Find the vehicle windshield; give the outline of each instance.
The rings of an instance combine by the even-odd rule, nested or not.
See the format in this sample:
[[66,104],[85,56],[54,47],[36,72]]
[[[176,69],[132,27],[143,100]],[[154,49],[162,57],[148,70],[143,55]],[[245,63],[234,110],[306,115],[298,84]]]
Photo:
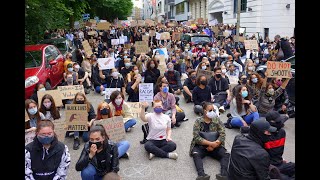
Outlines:
[[66,46],[65,42],[62,42],[54,44],[59,50],[60,52],[64,53],[66,50],[67,49]]
[[191,37],[191,41],[195,43],[202,42],[210,43],[208,42],[210,42],[210,38],[205,36],[193,36],[195,37]]
[[42,57],[42,51],[26,51],[25,54],[25,68],[29,68],[38,67],[41,65]]

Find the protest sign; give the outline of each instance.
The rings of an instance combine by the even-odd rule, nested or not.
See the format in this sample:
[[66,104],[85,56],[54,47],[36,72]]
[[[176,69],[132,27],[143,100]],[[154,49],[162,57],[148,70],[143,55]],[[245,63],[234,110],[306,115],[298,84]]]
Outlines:
[[99,124],[103,125],[110,140],[114,142],[118,142],[121,140],[125,139],[125,130],[124,126],[123,117],[121,116],[114,116],[114,117],[106,119],[97,120],[93,123],[94,125]]
[[205,76],[208,82],[211,78],[212,76],[212,73],[214,72],[210,71],[199,69],[197,73],[197,78],[201,75],[205,75]]
[[159,40],[161,39],[161,34],[157,32],[156,33],[156,39]]
[[97,24],[97,30],[109,30],[110,28],[110,23],[108,22],[101,22]]
[[131,48],[131,44],[124,44],[125,49],[130,49]]
[[[55,106],[58,107],[59,107],[63,106],[62,101],[62,99],[61,94],[59,90],[47,90],[45,91],[37,91],[37,96],[39,101],[40,102],[41,102],[42,98],[45,94],[48,94],[52,96],[55,102]],[[39,103],[39,107],[42,105]]]
[[66,130],[69,131],[88,131],[88,119],[87,104],[66,104],[65,107],[66,107],[65,110],[66,123],[67,127]]
[[170,27],[176,26],[175,25],[175,24],[171,22],[170,21],[167,25]]
[[164,75],[165,72],[167,68],[167,66],[162,64],[160,65],[159,63],[158,69],[160,70],[160,74],[163,75]]
[[34,137],[36,136],[35,131],[31,131],[29,132],[25,132],[25,146],[30,143],[33,142]]
[[136,27],[137,26],[137,22],[134,20],[130,22],[130,26],[132,27]]
[[153,100],[153,83],[140,83],[139,86],[139,102],[152,102]]
[[113,57],[110,57],[106,58],[98,58],[97,63],[98,61],[99,66],[99,70],[111,69],[115,68],[115,63],[114,65],[115,59]]
[[99,32],[99,36],[103,36],[103,32]]
[[95,19],[91,19],[88,21],[94,24],[96,23],[96,20]]
[[181,37],[181,32],[173,32],[172,35],[172,40],[176,40],[179,41]]
[[89,30],[88,35],[93,36],[96,34],[96,31],[90,31]]
[[203,18],[198,18],[197,21],[198,24],[204,24],[204,22]]
[[136,41],[135,44],[135,48],[136,48],[135,52],[136,54],[147,53],[149,52],[149,49],[148,42],[144,41]]
[[223,36],[228,37],[230,34],[230,32],[228,31],[224,31],[223,34]]
[[243,41],[247,39],[246,38],[242,36],[239,36],[239,42],[245,42]]
[[58,119],[52,121],[54,125],[54,132],[56,133],[57,137],[60,142],[64,142],[66,134],[66,123],[65,119],[60,119],[62,118]]
[[120,41],[119,39],[111,39],[111,45],[117,45],[121,42]]
[[248,50],[258,49],[258,45],[257,40],[244,40],[245,49]]
[[230,84],[238,84],[239,78],[237,76],[233,76],[229,75],[228,77]]
[[81,93],[85,94],[84,90],[83,85],[73,85],[71,86],[58,86],[57,88],[61,95],[61,98],[62,100],[67,99],[74,99],[76,94],[79,92],[83,92]]
[[89,44],[95,43],[96,41],[96,39],[90,38],[89,40]]
[[128,37],[126,36],[120,36],[119,39],[120,39],[119,43],[121,44],[125,44],[128,40]]
[[112,92],[117,90],[121,92],[121,89],[119,88],[105,88],[105,99],[110,99],[110,96]]
[[149,36],[156,36],[156,34],[155,30],[149,30]]
[[159,55],[164,55],[165,59],[168,59],[168,55],[167,48],[157,48],[159,49],[154,49],[153,52],[153,54],[156,54],[156,51],[159,52]]
[[139,102],[126,102],[129,106],[132,112],[134,118],[138,118],[140,117],[140,113],[142,108],[142,104]]
[[165,56],[163,55],[158,55],[154,56],[158,59],[159,59],[159,65],[166,65],[165,58]]
[[271,61],[267,61],[267,77],[272,78],[291,78],[291,63],[289,62],[281,62]]
[[145,21],[143,20],[137,20],[138,26],[144,26],[145,25]]
[[84,41],[82,41],[82,45],[84,49],[86,55],[91,56],[93,54],[91,46],[90,46],[88,41],[86,40]]
[[171,39],[170,34],[169,32],[163,32],[162,34],[161,32],[160,40],[167,40]]
[[149,41],[149,36],[147,35],[142,35],[142,41]]
[[214,26],[213,28],[212,26],[212,31],[216,34],[214,35],[218,35],[219,31],[219,27]]

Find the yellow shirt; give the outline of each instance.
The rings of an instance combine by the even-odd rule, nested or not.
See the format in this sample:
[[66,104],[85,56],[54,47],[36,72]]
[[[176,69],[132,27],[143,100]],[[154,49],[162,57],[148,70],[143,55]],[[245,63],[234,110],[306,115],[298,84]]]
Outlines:
[[66,59],[64,62],[64,69],[66,74],[68,72],[67,67],[68,64],[73,62],[72,61],[71,59]]

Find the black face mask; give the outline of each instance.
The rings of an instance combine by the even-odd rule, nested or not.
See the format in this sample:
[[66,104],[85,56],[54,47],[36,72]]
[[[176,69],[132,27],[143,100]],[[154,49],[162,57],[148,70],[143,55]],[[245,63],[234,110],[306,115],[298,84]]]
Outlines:
[[195,80],[196,78],[195,74],[194,76],[193,74],[191,77],[192,80]]
[[200,84],[206,86],[207,85],[207,81],[200,81]]
[[76,103],[79,104],[84,104],[84,101],[82,100],[76,100]]
[[247,79],[240,80],[243,81],[240,83],[244,84],[247,84]]
[[217,78],[221,78],[222,77],[221,74],[216,74],[215,77]]
[[102,148],[102,142],[93,142],[89,141],[89,149],[93,143],[94,144],[98,147],[97,148],[98,150],[101,146]]
[[105,108],[101,110],[100,109],[100,113],[103,115],[108,115],[109,113],[109,109]]

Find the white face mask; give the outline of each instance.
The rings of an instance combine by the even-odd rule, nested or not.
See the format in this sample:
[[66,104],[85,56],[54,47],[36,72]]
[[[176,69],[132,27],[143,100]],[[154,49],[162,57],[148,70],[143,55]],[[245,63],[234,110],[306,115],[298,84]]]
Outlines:
[[138,74],[139,72],[139,70],[134,70],[135,74]]
[[209,112],[211,111],[207,112],[206,116],[211,119],[217,117],[216,113],[213,111]]
[[111,76],[113,76],[113,78],[117,78],[118,76],[118,72],[113,72],[112,71]]
[[206,66],[202,66],[202,70],[205,70],[206,68]]
[[223,69],[221,70],[224,75],[226,73],[226,69]]
[[120,99],[115,99],[115,103],[119,106],[122,102],[122,98]]
[[252,71],[253,69],[253,67],[251,66],[247,68],[249,69],[248,70]]

